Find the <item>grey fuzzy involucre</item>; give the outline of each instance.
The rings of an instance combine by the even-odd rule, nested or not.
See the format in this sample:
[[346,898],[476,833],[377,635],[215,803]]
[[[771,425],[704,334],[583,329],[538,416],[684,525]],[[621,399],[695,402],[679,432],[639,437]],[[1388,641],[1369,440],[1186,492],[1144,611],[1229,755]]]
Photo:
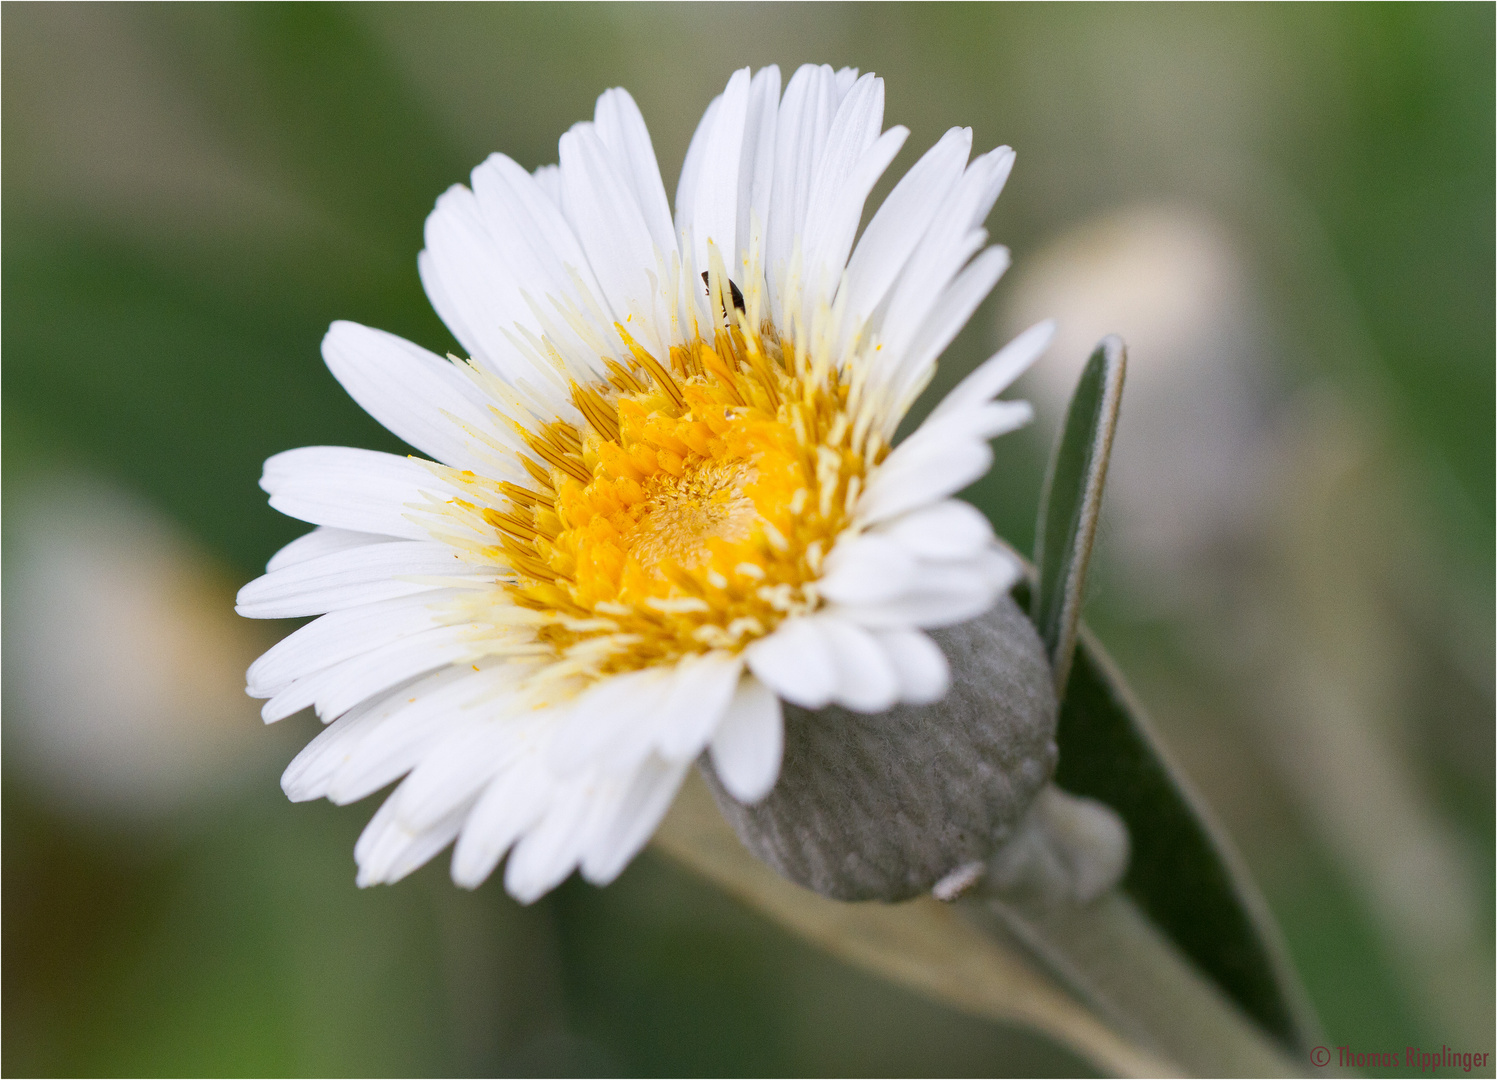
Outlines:
[[986,614],[966,623],[930,632],[951,665],[951,687],[942,701],[923,706],[900,705],[878,715],[859,714],[834,706],[813,712],[786,704],[783,765],[774,790],[757,805],[743,806],[724,790],[705,756],[702,767],[720,809],[748,848],[785,877],[834,899],[896,901],[925,892],[954,869],[988,857],[1014,830],[1055,768],[1057,707],[1049,664],[1033,624],[1007,595]]

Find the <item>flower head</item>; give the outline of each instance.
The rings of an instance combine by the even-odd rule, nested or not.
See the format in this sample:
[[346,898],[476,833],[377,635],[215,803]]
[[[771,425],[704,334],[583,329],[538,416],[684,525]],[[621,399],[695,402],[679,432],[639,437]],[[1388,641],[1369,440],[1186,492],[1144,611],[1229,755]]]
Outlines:
[[238,598],[244,616],[320,616],[263,655],[247,678],[269,722],[311,705],[330,726],[294,760],[282,782],[291,798],[355,801],[404,776],[356,845],[360,883],[397,880],[455,840],[454,880],[476,886],[507,856],[506,887],[524,901],[541,895],[578,867],[593,882],[611,881],[649,838],[694,759],[708,749],[719,781],[736,798],[752,803],[773,788],[782,756],[782,700],[813,709],[833,703],[868,713],[944,695],[946,660],[921,629],[958,623],[987,610],[1018,573],[978,511],[950,497],[989,468],[989,438],[1027,422],[1027,405],[993,400],[1049,342],[1047,324],[1022,335],[959,385],[914,434],[893,446],[896,427],[932,376],[937,358],[1008,265],[981,227],[1014,161],[1007,147],[970,159],[971,130],[953,128],[905,175],[857,239],[865,199],[908,133],[882,129],[883,80],[806,65],[781,93],[779,70],[738,71],[708,109],[687,151],[672,220],[649,135],[633,99],[616,88],[560,140],[560,163],[531,173],[496,153],[437,201],[418,263],[427,295],[470,358],[444,360],[400,338],[350,323],[334,323],[322,345],[328,366],[361,407],[431,460],[315,446],[271,457],[262,482],[274,508],[318,527],[282,550]]

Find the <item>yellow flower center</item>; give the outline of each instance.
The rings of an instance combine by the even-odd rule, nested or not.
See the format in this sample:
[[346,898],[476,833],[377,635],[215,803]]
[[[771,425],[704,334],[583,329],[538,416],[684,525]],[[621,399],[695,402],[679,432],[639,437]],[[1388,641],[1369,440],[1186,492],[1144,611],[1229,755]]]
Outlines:
[[634,358],[630,365],[608,362],[608,381],[570,387],[583,424],[558,420],[536,430],[510,422],[532,454],[520,456],[532,484],[488,483],[470,474],[446,473],[483,497],[460,506],[491,529],[495,542],[480,554],[513,570],[499,581],[504,601],[479,615],[469,603],[462,617],[503,631],[481,651],[531,656],[582,682],[715,649],[738,650],[771,631],[786,616],[815,609],[822,561],[847,525],[868,470],[887,448],[849,408],[850,384],[834,365],[808,363],[768,327],[746,335],[741,326],[718,330],[715,342],[672,347],[664,364],[617,327]]

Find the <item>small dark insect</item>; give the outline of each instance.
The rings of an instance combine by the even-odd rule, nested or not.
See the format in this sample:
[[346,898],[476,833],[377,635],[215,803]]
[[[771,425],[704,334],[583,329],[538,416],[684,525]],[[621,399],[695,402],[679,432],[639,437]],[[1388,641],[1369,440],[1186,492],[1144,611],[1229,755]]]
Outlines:
[[[746,311],[745,301],[742,293],[738,286],[729,279],[728,284],[730,291],[732,301],[735,308],[740,311]],[[703,282],[710,288],[709,273],[705,270],[701,275]]]

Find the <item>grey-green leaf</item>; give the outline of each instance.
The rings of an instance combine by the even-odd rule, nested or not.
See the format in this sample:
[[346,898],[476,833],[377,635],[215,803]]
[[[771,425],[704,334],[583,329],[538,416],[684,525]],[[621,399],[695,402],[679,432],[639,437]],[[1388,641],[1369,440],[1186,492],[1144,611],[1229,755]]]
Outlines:
[[1066,791],[1095,798],[1111,806],[1126,820],[1133,856],[1122,886],[1154,923],[1249,1015],[1290,1048],[1302,1051],[1317,1042],[1315,1019],[1263,899],[1235,851],[1189,784],[1172,764],[1113,665],[1094,638],[1082,628],[1059,720],[1059,764],[1055,780]]
[[1127,353],[1120,338],[1110,335],[1097,346],[1077,383],[1048,468],[1036,531],[1036,568],[1031,582],[1020,585],[1015,594],[1030,593],[1030,610],[1051,659],[1062,704],[1057,739],[1060,751],[1056,783],[1071,793],[1095,798],[1116,809],[1128,826],[1133,852],[1123,888],[1166,936],[1251,1017],[1288,1047],[1301,1050],[1314,1043],[1315,1022],[1264,902],[1224,835],[1167,757],[1120,678],[1096,642],[1081,627],[1080,612],[1125,375]]
[[1121,338],[1110,334],[1097,346],[1078,381],[1047,470],[1036,529],[1035,552],[1039,586],[1034,595],[1032,614],[1055,671],[1057,692],[1064,693],[1076,639],[1086,574],[1096,530],[1107,467],[1119,412],[1126,365],[1126,349]]

